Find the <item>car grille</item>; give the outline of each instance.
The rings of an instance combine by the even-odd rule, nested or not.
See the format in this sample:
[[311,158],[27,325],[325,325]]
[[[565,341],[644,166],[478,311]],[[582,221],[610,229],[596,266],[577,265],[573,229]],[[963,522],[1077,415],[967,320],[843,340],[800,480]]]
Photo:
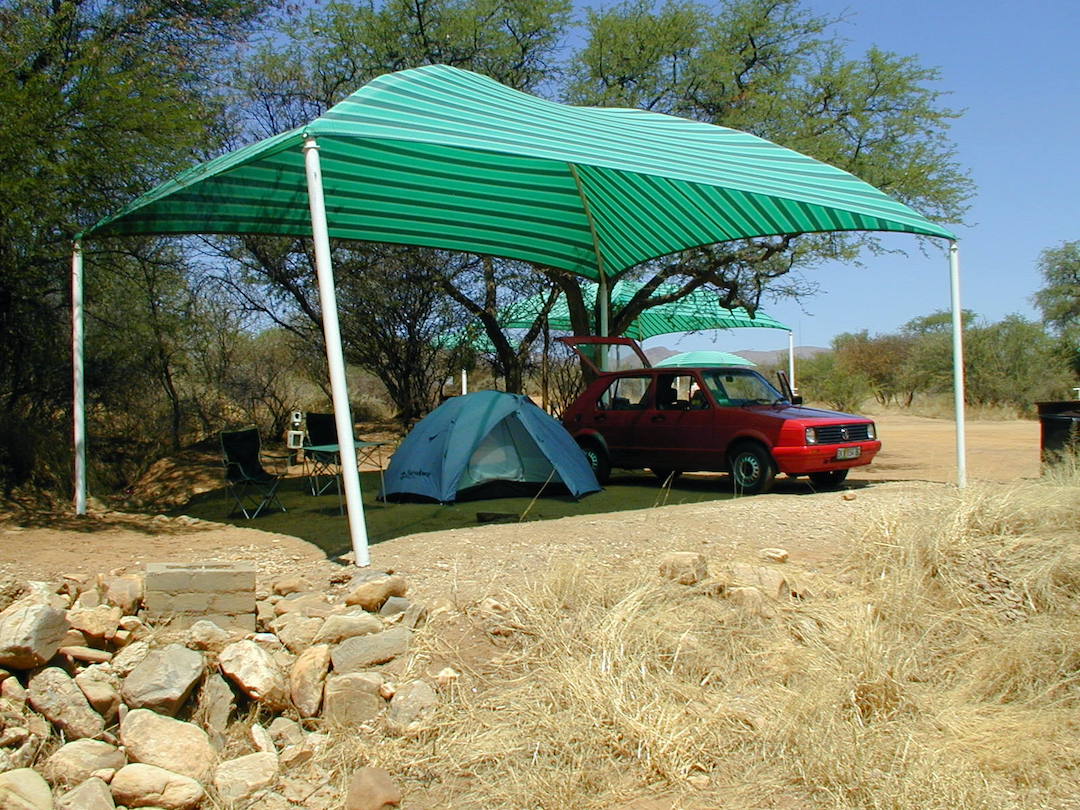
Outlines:
[[831,425],[816,427],[817,444],[836,444],[851,441],[863,441],[868,439],[868,431],[869,425],[865,423],[846,425]]

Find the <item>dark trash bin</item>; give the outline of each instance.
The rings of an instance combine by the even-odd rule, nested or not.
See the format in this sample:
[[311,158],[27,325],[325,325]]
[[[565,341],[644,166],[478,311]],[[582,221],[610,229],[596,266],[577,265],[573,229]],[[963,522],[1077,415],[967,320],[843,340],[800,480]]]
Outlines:
[[1041,427],[1041,458],[1044,465],[1060,462],[1069,452],[1080,454],[1080,401],[1053,401],[1036,403]]

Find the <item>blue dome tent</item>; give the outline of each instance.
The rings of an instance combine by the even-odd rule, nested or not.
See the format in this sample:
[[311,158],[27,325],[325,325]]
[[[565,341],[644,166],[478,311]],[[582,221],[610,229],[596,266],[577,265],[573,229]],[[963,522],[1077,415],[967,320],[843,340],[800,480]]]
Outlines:
[[395,453],[385,475],[384,500],[431,500],[447,503],[459,500],[537,493],[541,488],[567,491],[576,498],[601,489],[583,452],[563,426],[533,403],[528,397],[495,391],[481,391],[449,399],[414,426]]

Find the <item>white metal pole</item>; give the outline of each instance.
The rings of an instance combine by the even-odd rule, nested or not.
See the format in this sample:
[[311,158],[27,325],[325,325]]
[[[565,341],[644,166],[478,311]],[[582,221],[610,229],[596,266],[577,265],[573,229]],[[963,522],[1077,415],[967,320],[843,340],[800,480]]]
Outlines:
[[954,400],[956,429],[957,486],[964,489],[967,483],[966,454],[965,399],[964,363],[962,339],[962,311],[960,299],[960,279],[958,245],[954,240],[950,244],[950,271],[951,293]]
[[463,368],[461,371],[461,394],[465,396],[468,392],[467,370]]
[[85,429],[83,294],[83,258],[81,242],[76,241],[73,248],[71,284],[72,310],[73,426],[74,474],[74,494],[75,510],[77,515],[86,515],[87,507],[86,454]]
[[788,369],[789,382],[793,394],[797,388],[795,373],[795,362],[794,358],[795,346],[795,340],[793,331],[789,331],[789,358]]
[[365,567],[370,564],[367,535],[353,433],[353,427],[345,373],[327,224],[318,145],[314,137],[306,137],[304,149],[316,266],[325,340],[339,448],[339,456],[344,487],[350,534],[356,565]]

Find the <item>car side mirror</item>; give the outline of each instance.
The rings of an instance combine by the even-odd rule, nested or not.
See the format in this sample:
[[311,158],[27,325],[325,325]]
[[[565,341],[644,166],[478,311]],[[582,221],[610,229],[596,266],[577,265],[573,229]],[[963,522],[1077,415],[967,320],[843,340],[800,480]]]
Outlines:
[[795,395],[791,397],[791,403],[794,405],[799,405],[803,404],[803,397],[800,395]]

